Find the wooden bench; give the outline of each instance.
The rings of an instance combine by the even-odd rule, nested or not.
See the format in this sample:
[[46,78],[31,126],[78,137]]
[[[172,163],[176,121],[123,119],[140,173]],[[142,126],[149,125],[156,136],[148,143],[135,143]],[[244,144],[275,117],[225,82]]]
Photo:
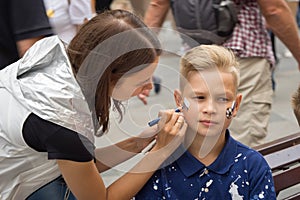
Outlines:
[[[275,190],[277,195],[282,191],[288,188],[300,183],[300,132],[281,138],[265,144],[253,147],[263,155],[270,166],[272,170],[273,177],[275,186]],[[300,190],[295,193],[290,195],[287,199],[300,200]]]

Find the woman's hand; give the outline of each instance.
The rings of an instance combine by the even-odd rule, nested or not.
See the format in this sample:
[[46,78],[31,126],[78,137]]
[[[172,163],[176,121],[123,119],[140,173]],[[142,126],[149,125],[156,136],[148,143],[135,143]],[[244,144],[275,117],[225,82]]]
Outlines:
[[149,97],[150,91],[151,90],[146,89],[144,90],[139,94],[136,96],[144,103],[142,104],[147,105],[147,97]]
[[139,153],[146,147],[156,138],[158,131],[158,130],[157,126],[153,126],[145,129],[137,136],[134,139],[136,143],[137,149],[138,150],[137,152]]
[[161,119],[158,124],[158,129],[159,131],[156,137],[156,144],[151,151],[154,151],[163,150],[165,156],[166,155],[167,156],[173,152],[183,141],[187,125],[182,114],[182,113],[175,112],[175,110],[165,110],[167,111],[162,111],[158,114],[161,118]]

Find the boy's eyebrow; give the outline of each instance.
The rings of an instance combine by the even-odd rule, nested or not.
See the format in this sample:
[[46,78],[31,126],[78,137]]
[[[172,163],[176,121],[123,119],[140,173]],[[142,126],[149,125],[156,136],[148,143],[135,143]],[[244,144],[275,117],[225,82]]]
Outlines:
[[216,96],[224,96],[229,99],[234,98],[234,94],[230,91],[226,91],[228,92],[221,93],[217,93]]
[[192,91],[187,94],[187,95],[191,97],[196,96],[204,96],[208,94],[205,92],[196,91]]
[[222,92],[218,92],[220,93],[216,92],[216,95],[223,96],[221,95],[226,95],[227,96],[231,94],[232,93],[228,91],[224,91]]
[[[223,91],[221,92],[213,92],[212,94],[215,96],[220,96],[233,97],[234,95],[232,92],[228,91]],[[190,95],[206,95],[207,93],[208,92],[196,91],[195,90],[191,92]]]

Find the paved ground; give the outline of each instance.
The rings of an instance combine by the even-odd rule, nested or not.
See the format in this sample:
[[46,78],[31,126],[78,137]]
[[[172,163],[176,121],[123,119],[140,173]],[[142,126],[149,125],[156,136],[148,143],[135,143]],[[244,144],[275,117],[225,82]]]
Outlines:
[[[147,126],[147,122],[157,116],[157,112],[161,109],[168,108],[175,108],[175,105],[173,97],[173,90],[178,87],[178,80],[179,56],[174,54],[168,54],[162,56],[156,75],[162,78],[162,89],[159,95],[155,95],[153,91],[148,99],[149,103],[145,107],[136,97],[126,103],[127,111],[123,121],[119,124],[116,115],[112,113],[112,118],[111,129],[107,136],[97,139],[96,144],[97,146],[108,145],[116,142],[133,135],[137,134]],[[275,72],[276,88],[273,98],[273,104],[269,128],[269,133],[265,141],[271,141],[276,139],[293,133],[299,131],[299,127],[294,116],[290,103],[291,95],[296,89],[298,84],[300,83],[300,77],[296,63],[294,59],[282,56]],[[174,53],[178,52],[180,47],[180,41],[177,35],[172,34],[168,31],[163,31],[160,35],[164,46]],[[121,173],[115,170],[111,170],[103,174],[106,184],[110,184]],[[283,56],[285,48],[280,41],[277,41],[277,53]],[[134,159],[117,169],[125,172],[136,160]],[[166,22],[165,27],[170,27],[170,23]]]

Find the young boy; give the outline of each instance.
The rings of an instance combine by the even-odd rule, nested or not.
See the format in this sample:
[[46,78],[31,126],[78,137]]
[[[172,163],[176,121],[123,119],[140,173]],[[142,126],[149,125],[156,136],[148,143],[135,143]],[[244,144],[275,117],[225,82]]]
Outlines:
[[204,199],[208,200],[217,199],[232,199],[236,200],[261,199],[276,199],[272,173],[267,163],[260,153],[238,142],[231,137],[228,128],[231,122],[232,117],[235,117],[239,108],[242,97],[237,91],[239,80],[238,64],[232,52],[222,47],[214,45],[201,45],[190,50],[181,59],[181,69],[180,91],[176,90],[174,94],[177,106],[182,106],[185,98],[189,103],[189,108],[182,110],[188,126],[184,143],[174,154],[162,168],[157,171],[136,196],[135,199],[173,199],[185,200]]

